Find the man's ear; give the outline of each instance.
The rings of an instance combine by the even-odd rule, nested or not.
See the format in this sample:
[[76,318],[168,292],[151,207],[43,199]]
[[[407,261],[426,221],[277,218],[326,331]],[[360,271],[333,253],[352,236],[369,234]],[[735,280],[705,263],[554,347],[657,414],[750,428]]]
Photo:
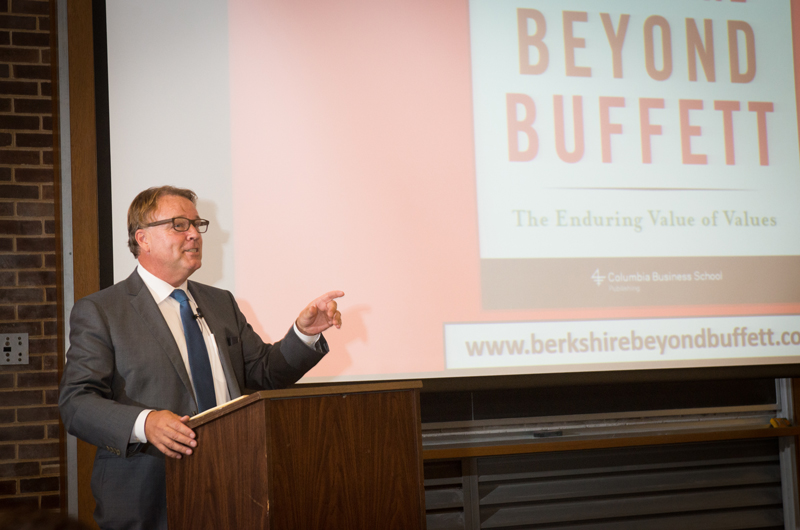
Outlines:
[[149,235],[146,230],[142,229],[138,229],[135,234],[135,238],[142,252],[149,252],[150,248],[149,243]]

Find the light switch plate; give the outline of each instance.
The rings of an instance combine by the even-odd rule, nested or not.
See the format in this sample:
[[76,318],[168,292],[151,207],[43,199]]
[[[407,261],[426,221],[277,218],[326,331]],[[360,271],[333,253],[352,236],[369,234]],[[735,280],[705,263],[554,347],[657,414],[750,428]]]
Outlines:
[[2,351],[0,354],[0,366],[5,365],[24,365],[29,364],[29,341],[27,333],[22,333],[4,334],[0,333],[0,339],[2,339]]

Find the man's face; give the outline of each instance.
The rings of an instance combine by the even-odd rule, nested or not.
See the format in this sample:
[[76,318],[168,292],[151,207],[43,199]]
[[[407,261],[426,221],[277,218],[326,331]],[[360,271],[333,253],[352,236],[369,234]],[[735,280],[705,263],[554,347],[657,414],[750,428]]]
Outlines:
[[[180,285],[195,271],[201,267],[202,255],[202,236],[193,225],[186,232],[177,232],[170,223],[142,229],[137,232],[137,240],[140,246],[139,262],[152,274],[176,287]],[[199,218],[198,212],[190,200],[177,196],[168,195],[159,198],[157,209],[151,222],[178,217],[184,217],[191,220]]]

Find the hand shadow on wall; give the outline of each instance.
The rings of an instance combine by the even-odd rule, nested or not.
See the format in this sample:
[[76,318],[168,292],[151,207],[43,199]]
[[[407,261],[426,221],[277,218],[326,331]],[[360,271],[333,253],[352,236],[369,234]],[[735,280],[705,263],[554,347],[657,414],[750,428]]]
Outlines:
[[347,368],[353,365],[352,355],[348,352],[348,345],[356,341],[368,343],[368,331],[363,315],[370,312],[371,307],[367,305],[357,305],[342,310],[342,328],[338,330],[334,328],[328,332],[332,337],[335,333],[335,343],[338,345],[333,347],[331,351],[320,363],[325,373],[335,376],[342,375]]

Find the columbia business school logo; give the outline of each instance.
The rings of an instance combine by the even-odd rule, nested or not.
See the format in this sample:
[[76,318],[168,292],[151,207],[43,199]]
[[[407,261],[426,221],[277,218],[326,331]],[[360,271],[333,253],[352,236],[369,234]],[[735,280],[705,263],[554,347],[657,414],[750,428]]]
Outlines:
[[[624,273],[610,272],[605,275],[601,274],[599,268],[594,271],[590,278],[597,286],[601,286],[606,281],[616,284],[633,282],[637,283],[655,281],[667,281],[673,279],[681,279],[687,281],[691,280],[690,274],[679,275],[671,273],[660,274],[656,272],[651,273],[632,272],[634,273]],[[721,272],[719,275],[721,280]]]
[[685,272],[661,272],[655,271],[648,273],[638,272],[609,272],[605,275],[601,274],[600,270],[598,267],[590,277],[591,281],[595,283],[598,287],[607,281],[612,290],[624,283],[632,283],[637,284],[655,282],[688,282],[723,281],[723,270],[711,272],[696,270],[692,273],[687,271]]

